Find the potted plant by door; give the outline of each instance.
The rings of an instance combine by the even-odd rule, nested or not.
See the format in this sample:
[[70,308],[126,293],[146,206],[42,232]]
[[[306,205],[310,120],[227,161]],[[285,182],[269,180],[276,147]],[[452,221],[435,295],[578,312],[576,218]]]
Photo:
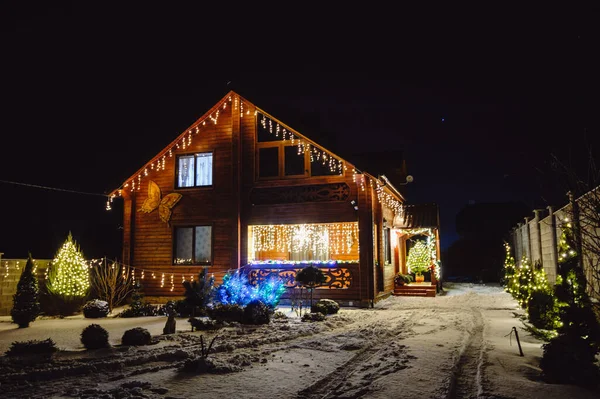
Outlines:
[[413,278],[412,275],[408,274],[404,274],[400,272],[395,277],[394,281],[396,286],[403,286],[413,282]]

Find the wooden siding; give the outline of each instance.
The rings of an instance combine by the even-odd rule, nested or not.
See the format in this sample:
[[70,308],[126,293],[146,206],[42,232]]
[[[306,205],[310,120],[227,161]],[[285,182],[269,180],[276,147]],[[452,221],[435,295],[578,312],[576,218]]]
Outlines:
[[[227,270],[237,266],[237,259],[233,255],[237,250],[237,194],[234,188],[234,173],[232,149],[232,106],[219,113],[218,124],[208,124],[202,128],[189,147],[177,149],[166,161],[164,170],[156,172],[143,180],[139,190],[125,194],[124,218],[125,222],[124,259],[135,268],[155,271],[155,278],[145,278],[142,282],[144,290],[148,295],[157,296],[182,295],[184,291],[181,282],[184,275],[187,280],[198,275],[202,266],[173,265],[173,232],[175,227],[180,226],[211,225],[213,240],[212,253],[213,259],[208,271],[220,279]],[[213,152],[213,187],[176,188],[176,165],[177,155],[197,153],[200,152]],[[148,180],[156,182],[160,188],[163,197],[172,192],[180,193],[182,197],[172,210],[170,224],[165,223],[159,218],[158,209],[148,214],[137,211],[148,197]],[[173,291],[171,291],[171,274],[175,282]],[[161,284],[162,273],[165,273],[165,285]],[[127,255],[129,249],[132,254],[129,260]]]
[[[364,192],[360,184],[353,179],[353,165],[347,163],[343,175],[260,180],[256,179],[256,107],[244,99],[244,112],[242,116],[237,101],[228,102],[227,109],[221,109],[217,124],[208,123],[194,136],[190,146],[173,151],[172,157],[166,157],[165,170],[155,171],[143,179],[139,190],[125,189],[123,261],[135,268],[155,271],[155,278],[145,277],[143,284],[146,295],[157,297],[182,296],[182,278],[189,279],[197,275],[203,266],[173,265],[173,230],[178,226],[211,225],[213,240],[212,252],[213,262],[208,271],[214,274],[218,284],[227,271],[248,264],[248,225],[352,222],[359,221],[360,254],[351,254],[360,258],[360,263],[355,265],[355,284],[351,290],[329,290],[328,298],[341,299],[345,296],[366,303],[376,298],[377,278],[383,279],[382,291],[392,291],[394,264],[384,267],[378,272],[373,266],[374,254],[382,258],[382,248],[373,249],[373,222],[381,228],[383,214],[391,222],[390,209],[379,210],[375,188],[367,183]],[[252,189],[275,187],[307,187],[318,184],[345,183],[350,188],[347,200],[305,202],[262,205],[253,205],[250,200]],[[176,155],[198,152],[213,152],[213,187],[175,188]],[[170,225],[161,221],[157,211],[146,214],[137,211],[148,197],[148,180],[156,182],[164,196],[175,191],[183,196],[173,209]],[[358,201],[359,211],[354,210],[350,200]],[[174,288],[171,292],[171,275],[174,281]],[[160,284],[163,272],[165,276],[164,284]],[[378,243],[383,243],[379,236]]]

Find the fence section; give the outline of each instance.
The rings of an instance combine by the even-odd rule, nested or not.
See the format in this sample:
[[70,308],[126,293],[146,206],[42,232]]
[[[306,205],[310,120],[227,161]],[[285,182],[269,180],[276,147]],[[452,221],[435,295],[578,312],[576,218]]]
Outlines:
[[[516,263],[520,266],[524,257],[528,258],[532,264],[538,262],[544,267],[549,283],[555,284],[558,273],[558,248],[562,231],[561,226],[569,221],[573,216],[570,203],[555,211],[552,207],[535,210],[533,218],[525,218],[524,222],[514,227],[510,234],[513,253]],[[583,245],[582,257],[584,272],[588,280],[588,290],[593,300],[600,301],[600,280],[598,270],[599,260],[597,251],[584,250],[593,247],[592,245]],[[579,219],[582,226],[590,226],[585,213],[580,213]],[[588,240],[592,237],[600,237],[600,234],[583,235],[582,240]],[[575,201],[580,202],[581,198]]]

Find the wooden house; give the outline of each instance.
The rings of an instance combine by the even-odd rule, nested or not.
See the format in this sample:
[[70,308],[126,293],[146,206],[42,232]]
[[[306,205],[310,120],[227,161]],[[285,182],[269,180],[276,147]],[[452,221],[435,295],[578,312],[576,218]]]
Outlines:
[[[314,292],[314,296],[333,299],[350,306],[368,306],[394,292],[394,276],[403,269],[404,236],[394,223],[405,219],[405,197],[383,176],[375,176],[361,170],[232,91],[227,94],[187,129],[110,194],[109,204],[119,196],[124,200],[124,230],[122,262],[130,267],[136,279],[143,279],[144,294],[157,300],[184,295],[182,281],[195,278],[203,266],[215,276],[217,285],[226,272],[242,268],[248,272],[253,283],[273,273],[288,277],[288,287],[293,288],[295,271],[310,264],[318,266],[327,275],[327,282]],[[435,240],[440,248],[436,225]]]

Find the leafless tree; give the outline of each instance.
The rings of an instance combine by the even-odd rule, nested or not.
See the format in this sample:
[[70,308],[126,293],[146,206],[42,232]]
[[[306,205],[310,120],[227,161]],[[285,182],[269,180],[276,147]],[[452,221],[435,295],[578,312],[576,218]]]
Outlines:
[[93,267],[91,275],[93,288],[98,298],[107,302],[111,313],[115,307],[122,304],[129,295],[134,290],[133,277],[131,273],[131,269],[125,265],[121,265],[115,261],[110,262],[105,259],[101,263]]

